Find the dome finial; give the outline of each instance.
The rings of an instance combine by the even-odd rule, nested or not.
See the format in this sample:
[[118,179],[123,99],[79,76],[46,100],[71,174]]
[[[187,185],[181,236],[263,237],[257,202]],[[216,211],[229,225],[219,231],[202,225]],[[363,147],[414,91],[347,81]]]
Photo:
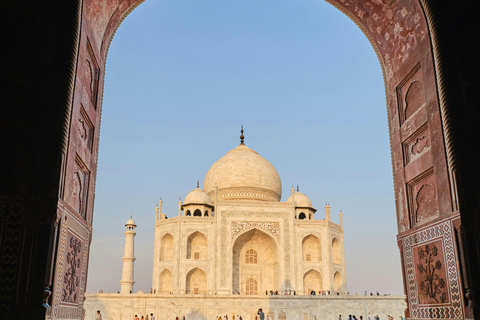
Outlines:
[[297,185],[297,192],[299,192],[299,185]]
[[242,124],[241,128],[241,132],[240,139],[241,145],[244,145],[244,138],[243,131],[244,133],[243,126]]
[[199,188],[199,181],[197,179],[197,188]]

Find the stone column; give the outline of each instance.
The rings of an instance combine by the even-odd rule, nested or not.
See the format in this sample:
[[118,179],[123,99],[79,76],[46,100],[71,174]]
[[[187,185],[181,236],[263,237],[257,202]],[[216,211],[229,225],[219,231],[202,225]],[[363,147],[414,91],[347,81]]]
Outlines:
[[124,294],[132,292],[134,283],[133,279],[134,271],[134,263],[135,259],[134,254],[134,237],[136,234],[135,229],[136,225],[132,219],[130,219],[125,226],[126,226],[126,230],[125,235],[126,235],[124,256],[123,258],[123,263],[122,278],[120,282],[121,286],[120,293]]

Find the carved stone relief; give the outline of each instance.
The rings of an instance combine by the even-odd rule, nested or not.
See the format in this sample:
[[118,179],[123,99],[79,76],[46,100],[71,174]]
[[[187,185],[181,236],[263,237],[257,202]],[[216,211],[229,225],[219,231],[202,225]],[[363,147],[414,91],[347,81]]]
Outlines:
[[350,12],[364,25],[376,46],[379,50],[383,59],[387,81],[392,77],[394,72],[398,70],[403,62],[408,58],[419,42],[421,42],[427,35],[425,21],[423,17],[423,13],[417,4],[413,0],[407,1],[403,1],[400,7],[398,1],[369,1],[347,0],[340,0],[338,6],[344,6],[346,10]]
[[66,207],[59,203],[57,210],[60,216],[63,216],[58,247],[56,267],[56,275],[55,286],[53,291],[54,297],[52,300],[52,318],[69,318],[73,319],[81,317],[86,284],[86,270],[89,247],[88,241],[91,235],[91,230],[86,227],[83,222],[72,213]]
[[70,192],[69,203],[84,219],[86,214],[87,195],[89,179],[89,172],[86,166],[77,155],[75,162],[74,170],[70,185]]
[[100,71],[94,52],[90,43],[87,38],[87,56],[85,60],[86,67],[84,69],[86,73],[86,81],[85,85],[88,89],[88,93],[90,97],[90,100],[94,108],[96,109],[96,105],[98,90],[98,82]]
[[93,146],[94,128],[94,127],[85,110],[82,105],[80,108],[80,114],[78,120],[77,128],[78,132],[78,136],[80,140],[81,145],[90,152],[91,152]]
[[446,280],[446,274],[443,247],[441,241],[439,240],[434,242],[413,248],[413,253],[415,257],[416,264],[417,284],[419,301],[419,305],[442,304],[447,304],[450,302]]
[[280,238],[279,233],[279,222],[259,222],[243,221],[239,222],[234,220],[232,223],[232,233],[231,235],[232,239],[236,238],[240,234],[248,230],[256,228],[265,231],[274,237],[278,242]]
[[75,235],[69,234],[68,237],[69,238],[66,259],[66,269],[64,273],[62,296],[62,302],[78,303],[79,291],[80,279],[82,267],[81,261],[82,253],[82,242]]
[[421,128],[403,143],[405,165],[407,165],[418,158],[425,153],[430,150],[431,146],[431,142],[430,133],[428,126],[429,125],[425,125]]
[[397,87],[398,103],[400,119],[401,125],[423,107],[425,106],[426,102],[423,85],[423,78],[421,64],[417,64]]
[[421,225],[439,216],[438,203],[435,178],[433,174],[433,167],[412,181],[408,183],[408,192],[409,202],[410,220],[412,226]]
[[410,235],[402,239],[405,273],[410,314],[412,319],[438,318],[463,319],[462,294],[459,289],[460,280],[455,253],[455,245],[453,235],[453,228],[449,221],[445,221]]

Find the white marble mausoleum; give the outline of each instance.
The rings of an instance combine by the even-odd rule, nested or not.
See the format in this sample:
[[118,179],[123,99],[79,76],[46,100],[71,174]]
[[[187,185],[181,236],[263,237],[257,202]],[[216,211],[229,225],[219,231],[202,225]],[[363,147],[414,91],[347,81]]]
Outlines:
[[[155,238],[153,258],[152,293],[132,293],[134,281],[133,276],[135,223],[131,219],[127,223],[124,262],[121,284],[121,292],[117,294],[86,294],[85,304],[87,319],[94,319],[95,310],[101,310],[104,320],[117,319],[121,320],[132,319],[135,314],[143,315],[154,313],[157,320],[186,316],[186,320],[199,319],[213,319],[217,316],[228,314],[231,319],[241,314],[244,320],[254,320],[256,309],[263,307],[270,315],[269,320],[296,319],[313,320],[313,313],[321,319],[328,314],[328,318],[339,312],[348,312],[342,307],[342,301],[360,310],[375,312],[375,306],[390,307],[397,314],[404,306],[403,297],[391,297],[387,301],[375,296],[356,303],[354,297],[345,297],[346,287],[342,213],[340,212],[340,225],[331,221],[330,206],[326,204],[321,219],[313,219],[317,211],[307,196],[292,187],[290,196],[285,202],[281,202],[282,186],[280,177],[272,164],[256,152],[244,145],[243,129],[240,145],[229,151],[212,165],[204,178],[203,187],[192,190],[178,206],[178,215],[168,218],[162,211],[162,200],[156,208],[155,223]],[[329,291],[329,296],[314,297],[309,295],[311,291]],[[270,291],[279,292],[280,296],[270,296]],[[324,306],[318,305],[322,301],[326,302]],[[293,294],[285,297],[285,292]]]

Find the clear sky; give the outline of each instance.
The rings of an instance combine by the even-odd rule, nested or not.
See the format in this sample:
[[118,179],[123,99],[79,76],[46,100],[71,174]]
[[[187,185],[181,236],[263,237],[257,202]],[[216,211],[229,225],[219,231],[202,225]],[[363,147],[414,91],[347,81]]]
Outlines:
[[239,129],[243,123],[245,130],[245,144],[274,164],[283,182],[282,202],[288,198],[291,186],[298,184],[317,209],[316,218],[323,219],[326,201],[332,208],[332,220],[338,223],[338,211],[343,210],[347,289],[352,293],[378,290],[382,293],[403,294],[399,253],[396,241],[396,218],[384,86],[379,62],[368,40],[352,21],[326,2],[318,0],[236,1],[214,0],[148,0],[129,15],[118,30],[110,48],[107,60],[92,241],[87,292],[117,292],[121,276],[125,223],[132,216],[138,226],[135,241],[135,290],[150,291],[153,261],[154,208],[160,197],[164,203],[163,210],[170,217],[177,215],[179,198],[184,198],[203,178],[211,165],[239,143]]

